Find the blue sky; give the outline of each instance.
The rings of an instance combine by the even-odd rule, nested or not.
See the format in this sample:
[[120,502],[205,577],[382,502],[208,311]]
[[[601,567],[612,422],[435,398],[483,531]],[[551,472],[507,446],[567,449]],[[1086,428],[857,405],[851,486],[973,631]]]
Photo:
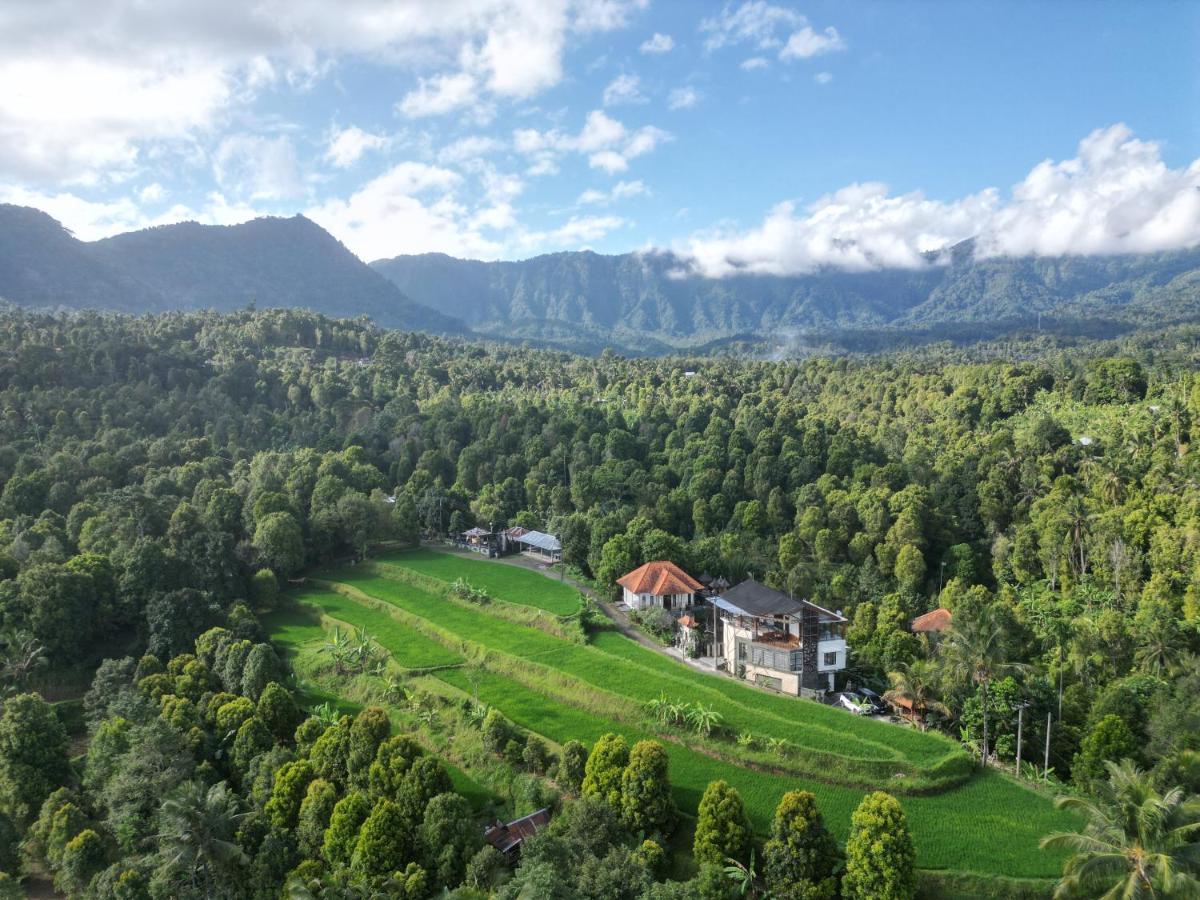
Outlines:
[[777,2],[710,3],[657,0],[443,0],[439,3],[293,0],[162,0],[152,5],[114,0],[51,0],[0,7],[0,199],[42,207],[85,238],[184,219],[226,224],[265,214],[311,216],[365,259],[427,250],[483,258],[517,258],[555,250],[674,248],[707,274],[920,264],[926,252],[975,236],[982,252],[1001,254],[1139,252],[1200,244],[1200,3]]

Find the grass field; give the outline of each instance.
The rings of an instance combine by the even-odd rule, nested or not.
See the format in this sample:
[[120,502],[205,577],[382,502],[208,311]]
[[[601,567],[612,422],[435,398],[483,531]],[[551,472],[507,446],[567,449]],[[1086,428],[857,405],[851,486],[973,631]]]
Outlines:
[[[800,745],[844,754],[929,765],[958,751],[946,739],[841,715],[837,710],[759,692],[728,680],[693,671],[612,632],[597,634],[594,646],[579,646],[540,631],[488,616],[486,607],[464,607],[404,583],[359,569],[349,569],[327,575],[472,642],[556,669],[635,702],[662,692],[713,705],[756,734],[784,736]],[[953,789],[938,794],[901,797],[913,828],[921,868],[1002,874],[1017,877],[1052,877],[1060,872],[1061,858],[1038,850],[1037,842],[1046,832],[1075,826],[1073,818],[1055,810],[1046,798],[994,772],[986,772]],[[780,795],[793,788],[813,790],[832,829],[844,839],[851,813],[865,791],[807,779],[773,775],[719,760],[681,744],[666,742],[677,801],[683,810],[694,813],[704,787],[714,778],[725,778],[743,794],[757,828],[765,831]],[[652,736],[638,728],[608,719],[495,673],[485,672],[473,681],[462,670],[436,672],[439,680],[469,693],[478,690],[480,699],[502,710],[514,722],[559,743],[575,737],[590,744],[607,731],[618,731],[632,741]],[[383,614],[345,597],[336,617],[355,622],[355,612]],[[405,666],[404,654],[412,641],[398,646],[398,660]]]
[[648,650],[618,634],[601,635],[601,646],[579,645],[533,629],[486,615],[485,608],[465,608],[401,582],[355,568],[331,572],[328,577],[436,624],[462,638],[546,666],[640,704],[665,692],[673,698],[699,702],[718,710],[731,730],[787,739],[793,746],[869,761],[907,762],[921,770],[959,752],[948,740],[849,716],[823,705],[770,695],[728,680],[699,673]]
[[542,609],[559,616],[572,615],[580,610],[580,595],[578,590],[569,585],[521,567],[435,551],[406,551],[380,557],[380,561],[405,568],[450,583],[461,577],[496,599]]

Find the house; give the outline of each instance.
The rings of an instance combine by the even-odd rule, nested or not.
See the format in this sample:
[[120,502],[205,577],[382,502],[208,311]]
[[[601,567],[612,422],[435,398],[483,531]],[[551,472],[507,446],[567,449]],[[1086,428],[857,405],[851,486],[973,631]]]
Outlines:
[[505,824],[497,821],[485,828],[484,839],[507,858],[510,863],[515,863],[519,855],[522,841],[548,826],[551,816],[549,808],[543,808],[529,815]]
[[695,604],[697,594],[703,590],[703,585],[671,561],[659,560],[646,563],[618,579],[617,584],[623,588],[622,601],[632,609],[641,610],[657,608],[673,611],[689,609]]
[[847,647],[844,635],[846,619],[839,614],[765,586],[751,579],[711,597],[709,601],[717,610],[716,656],[723,657],[726,670],[738,677],[793,695],[814,695],[834,688],[834,675],[847,665]]
[[496,535],[489,531],[479,527],[474,527],[462,533],[459,542],[459,546],[484,555],[493,556],[496,552]]
[[950,626],[952,618],[951,612],[942,606],[913,619],[910,625],[910,630],[915,634],[926,634],[935,635],[945,631]]

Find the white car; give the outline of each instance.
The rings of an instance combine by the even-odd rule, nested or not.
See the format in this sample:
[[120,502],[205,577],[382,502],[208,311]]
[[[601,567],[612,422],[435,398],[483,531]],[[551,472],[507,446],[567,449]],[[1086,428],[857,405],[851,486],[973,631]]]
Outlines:
[[846,709],[857,715],[868,715],[873,711],[870,703],[862,698],[848,692],[840,692],[837,698],[836,705]]

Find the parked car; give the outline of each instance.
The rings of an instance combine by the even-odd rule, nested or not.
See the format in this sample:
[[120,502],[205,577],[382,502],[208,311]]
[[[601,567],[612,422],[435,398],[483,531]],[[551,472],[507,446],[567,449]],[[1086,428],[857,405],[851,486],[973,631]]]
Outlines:
[[873,712],[871,705],[865,698],[860,696],[855,692],[848,691],[844,691],[837,694],[836,705],[845,709],[857,715],[867,715]]

